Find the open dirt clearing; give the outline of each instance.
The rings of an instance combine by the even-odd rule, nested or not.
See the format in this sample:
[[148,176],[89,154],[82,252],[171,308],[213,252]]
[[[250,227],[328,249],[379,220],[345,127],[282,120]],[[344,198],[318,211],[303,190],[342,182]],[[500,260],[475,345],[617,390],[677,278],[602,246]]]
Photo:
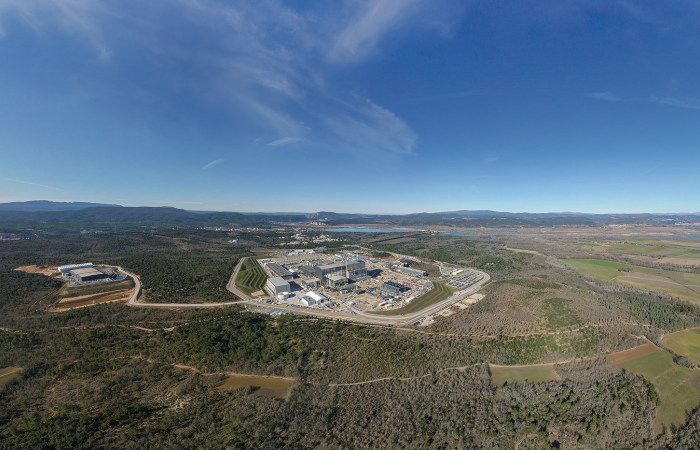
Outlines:
[[133,289],[124,289],[120,290],[82,296],[65,298],[61,300],[51,309],[56,312],[60,312],[83,307],[96,305],[98,304],[128,300],[132,294]]
[[295,381],[295,378],[281,377],[263,376],[231,373],[221,386],[218,389],[229,390],[244,387],[250,387],[258,389],[252,394],[255,396],[278,398],[287,398]]
[[54,277],[58,276],[57,266],[44,266],[29,265],[25,266],[21,266],[13,270],[29,273],[39,273],[47,276]]
[[547,364],[524,366],[503,366],[490,364],[489,369],[491,373],[491,386],[502,386],[507,382],[508,384],[527,383],[535,383],[547,381],[561,381],[561,377],[554,370],[554,364]]
[[0,369],[0,386],[2,386],[13,378],[17,376],[22,369],[22,367],[9,367]]
[[513,248],[505,247],[505,249],[511,251],[519,253],[524,253],[536,255],[545,256],[539,252],[531,250],[517,249]]

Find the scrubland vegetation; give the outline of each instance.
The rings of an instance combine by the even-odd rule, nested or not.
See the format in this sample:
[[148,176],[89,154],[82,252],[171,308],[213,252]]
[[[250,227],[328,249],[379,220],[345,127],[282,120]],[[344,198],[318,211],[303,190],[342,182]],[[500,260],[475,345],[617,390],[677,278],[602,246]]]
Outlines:
[[[528,242],[508,242],[491,239],[420,235],[397,241],[369,242],[373,237],[359,237],[358,245],[486,270],[494,277],[483,300],[426,328],[394,329],[291,316],[272,317],[248,313],[236,307],[211,311],[141,310],[121,304],[107,304],[51,315],[46,309],[57,300],[61,283],[46,276],[11,271],[23,264],[57,264],[87,260],[121,265],[141,276],[149,301],[220,301],[231,295],[223,291],[236,261],[275,239],[266,235],[237,247],[229,246],[227,233],[209,232],[53,237],[5,243],[0,248],[0,367],[24,368],[0,388],[0,448],[440,448],[563,448],[697,448],[700,417],[690,393],[673,409],[672,385],[695,371],[678,364],[684,356],[692,357],[693,336],[672,333],[700,325],[700,308],[672,296],[622,284],[593,281],[559,261],[581,256],[578,245],[544,242],[535,248],[546,256],[508,251],[503,247],[528,248]],[[296,379],[287,399],[262,396],[256,388],[220,389],[230,373],[284,376]],[[642,366],[630,360],[617,365],[599,357],[650,342],[667,343],[674,353]],[[505,369],[499,366],[551,363],[551,365]],[[658,433],[665,424],[670,433]]]

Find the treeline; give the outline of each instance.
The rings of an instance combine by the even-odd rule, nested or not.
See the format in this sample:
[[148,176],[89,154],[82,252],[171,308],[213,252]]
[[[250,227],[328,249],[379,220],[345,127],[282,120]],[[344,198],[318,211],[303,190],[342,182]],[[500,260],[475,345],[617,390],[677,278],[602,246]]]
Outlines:
[[0,449],[45,448],[241,448],[352,448],[363,449],[386,448],[431,449],[485,448],[510,449],[526,435],[525,448],[575,448],[627,448],[642,444],[650,429],[656,403],[650,385],[631,373],[620,373],[604,360],[557,367],[564,381],[491,387],[487,367],[481,364],[461,371],[448,370],[409,380],[387,380],[358,386],[336,386],[298,382],[288,402],[251,396],[254,391],[244,388],[226,392],[215,390],[222,376],[200,374],[134,358],[121,360],[119,365],[102,368],[102,377],[39,364],[28,368],[20,378],[8,385],[0,402]]

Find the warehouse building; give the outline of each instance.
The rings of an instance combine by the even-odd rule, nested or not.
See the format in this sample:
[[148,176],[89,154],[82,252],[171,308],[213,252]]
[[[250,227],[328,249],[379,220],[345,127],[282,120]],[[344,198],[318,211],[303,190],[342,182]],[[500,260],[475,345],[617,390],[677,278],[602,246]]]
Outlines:
[[380,288],[383,292],[391,294],[397,294],[405,292],[411,289],[407,286],[393,281],[384,282]]
[[77,281],[82,282],[93,281],[108,278],[107,274],[106,274],[91,267],[87,268],[79,268],[71,270],[70,273]]
[[269,262],[265,264],[271,272],[278,277],[282,278],[287,281],[291,281],[293,278],[293,274],[288,270],[279,264],[274,262]]
[[364,261],[355,260],[346,262],[347,269],[347,273],[344,274],[348,278],[354,279],[366,276],[367,272],[366,265]]
[[327,297],[321,294],[314,291],[310,291],[302,297],[301,301],[303,305],[308,306],[325,303],[329,300]]
[[330,277],[342,276],[348,278],[359,278],[367,275],[366,265],[364,261],[349,261],[345,262],[331,264],[316,266],[316,277],[326,283],[328,283]]
[[335,263],[333,264],[321,265],[316,267],[316,278],[317,278],[325,282],[329,276],[342,275],[345,270],[345,265],[341,263]]
[[404,274],[417,277],[427,276],[428,274],[426,271],[399,266],[396,270]]
[[328,279],[328,286],[333,287],[339,286],[342,285],[347,284],[348,280],[348,278],[340,275],[335,275],[333,276],[329,276]]
[[311,265],[303,265],[298,267],[298,271],[305,276],[310,277],[316,276],[315,275],[316,271],[316,267]]
[[69,274],[72,270],[76,269],[89,268],[94,268],[93,263],[84,263],[80,264],[75,264],[65,265],[58,267],[59,272],[63,275]]
[[308,278],[310,279],[306,279],[302,280],[302,286],[304,289],[308,289],[316,287],[320,285],[321,281],[317,278]]
[[275,296],[283,292],[291,292],[291,288],[289,283],[284,279],[280,277],[272,277],[267,280],[265,285],[265,289],[270,295]]

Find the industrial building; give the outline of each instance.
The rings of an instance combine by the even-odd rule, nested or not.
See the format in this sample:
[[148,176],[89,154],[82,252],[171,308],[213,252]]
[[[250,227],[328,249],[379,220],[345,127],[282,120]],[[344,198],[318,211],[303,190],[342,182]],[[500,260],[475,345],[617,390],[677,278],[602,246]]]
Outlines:
[[407,286],[393,281],[387,281],[379,288],[384,292],[392,294],[396,294],[405,292],[411,289]]
[[310,291],[302,297],[301,301],[303,305],[308,306],[318,304],[322,304],[328,301],[327,297],[321,294],[314,291]]
[[316,267],[312,265],[302,265],[297,268],[297,270],[303,274],[304,276],[311,277],[315,276],[316,271]]
[[316,287],[320,285],[321,281],[320,279],[316,278],[311,278],[303,280],[302,281],[302,286],[304,289],[308,289]]
[[280,277],[272,277],[267,280],[265,286],[265,290],[271,295],[275,296],[280,293],[285,292],[291,292],[291,288],[289,283],[284,279]]
[[58,267],[59,272],[63,275],[69,274],[72,270],[76,269],[89,268],[94,268],[93,263],[84,263],[80,264],[75,264],[65,265]]
[[91,267],[86,268],[77,268],[70,271],[70,273],[77,281],[82,282],[93,281],[108,278],[108,275]]
[[349,261],[345,262],[331,264],[316,266],[316,278],[317,278],[327,283],[331,277],[341,276],[347,278],[359,278],[367,275],[366,265],[364,261]]
[[352,279],[363,277],[367,275],[366,265],[364,261],[354,260],[356,261],[348,261],[345,263],[347,268],[347,272],[345,274],[346,277]]
[[417,277],[427,276],[428,274],[427,272],[422,270],[414,269],[407,267],[397,266],[396,270],[404,274]]
[[274,262],[269,262],[265,264],[269,270],[278,277],[290,282],[293,278],[293,274],[288,270],[279,264]]
[[336,275],[332,276],[328,276],[328,286],[333,287],[335,287],[346,284],[348,282],[348,278],[340,275]]

